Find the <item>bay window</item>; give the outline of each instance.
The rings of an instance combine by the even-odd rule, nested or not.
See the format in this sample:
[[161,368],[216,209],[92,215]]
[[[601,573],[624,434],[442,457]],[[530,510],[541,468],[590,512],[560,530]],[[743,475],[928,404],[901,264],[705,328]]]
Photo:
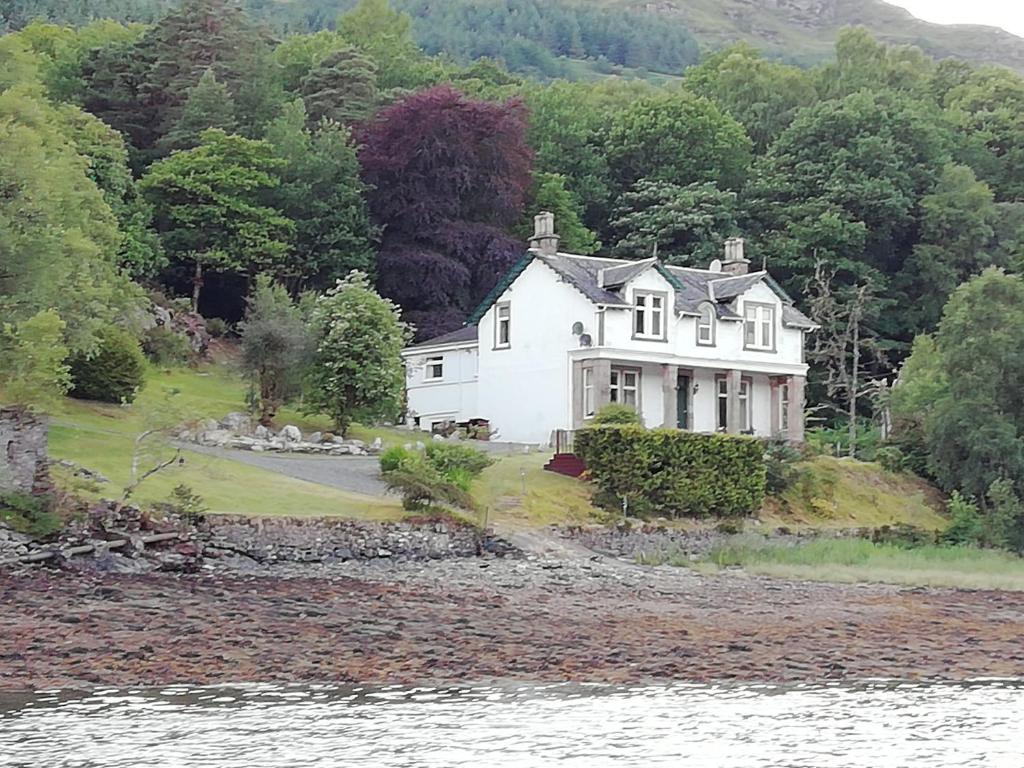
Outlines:
[[640,371],[637,369],[612,367],[610,374],[610,402],[628,405],[638,409],[639,395]]

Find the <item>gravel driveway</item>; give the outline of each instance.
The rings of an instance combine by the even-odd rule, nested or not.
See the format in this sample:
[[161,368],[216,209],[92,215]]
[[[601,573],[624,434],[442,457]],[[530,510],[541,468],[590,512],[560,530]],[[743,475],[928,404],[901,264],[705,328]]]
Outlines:
[[248,464],[297,479],[329,486],[356,493],[379,497],[387,494],[386,486],[379,476],[379,462],[376,456],[342,456],[334,457],[261,453],[223,448],[209,447],[190,444],[181,447],[186,450]]

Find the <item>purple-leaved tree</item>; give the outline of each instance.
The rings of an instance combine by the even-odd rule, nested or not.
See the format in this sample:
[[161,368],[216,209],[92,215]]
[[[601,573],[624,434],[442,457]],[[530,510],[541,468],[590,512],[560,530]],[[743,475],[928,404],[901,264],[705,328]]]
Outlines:
[[364,179],[370,188],[371,211],[385,233],[378,261],[378,289],[403,307],[403,317],[417,326],[417,337],[423,339],[455,328],[494,285],[500,275],[522,255],[525,247],[506,232],[520,218],[531,177],[532,152],[525,143],[526,109],[517,99],[501,104],[471,100],[449,86],[440,86],[411,95],[384,111],[362,129],[360,158]]

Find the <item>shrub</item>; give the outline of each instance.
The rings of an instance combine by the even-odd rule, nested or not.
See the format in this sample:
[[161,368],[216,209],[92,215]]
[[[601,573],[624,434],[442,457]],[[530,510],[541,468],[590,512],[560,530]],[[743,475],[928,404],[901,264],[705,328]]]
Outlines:
[[206,319],[205,323],[207,331],[212,337],[219,338],[226,336],[231,331],[231,327],[229,323],[223,319],[218,317],[214,317]]
[[394,446],[382,452],[379,459],[380,467],[382,473],[392,472],[406,467],[419,460],[421,457],[419,453],[401,446]]
[[906,468],[906,458],[901,448],[895,445],[886,445],[877,449],[875,453],[875,461],[884,469],[891,472],[903,472]]
[[947,511],[951,519],[949,524],[941,536],[946,543],[959,545],[970,544],[980,544],[982,540],[984,527],[982,518],[977,505],[974,501],[963,497],[959,491],[953,491],[947,504]]
[[70,362],[72,381],[71,395],[77,398],[115,403],[131,403],[144,383],[145,359],[135,338],[123,330],[111,327],[102,332],[98,348],[91,356],[79,355],[72,358]]
[[433,442],[428,444],[425,450],[427,461],[444,476],[451,478],[453,472],[465,473],[472,479],[493,463],[492,459],[486,454],[471,447],[451,443]]
[[469,510],[475,510],[475,502],[465,489],[445,478],[420,455],[416,455],[416,460],[405,463],[397,469],[382,474],[388,488],[401,494],[403,507],[408,510],[423,510],[438,504],[449,504]]
[[186,337],[175,332],[165,326],[156,326],[146,331],[143,337],[142,346],[145,355],[155,364],[162,367],[170,367],[183,365],[189,362],[192,353],[189,341]]
[[0,520],[7,522],[20,532],[40,538],[46,537],[60,530],[62,523],[60,516],[55,512],[52,498],[48,496],[37,496],[16,492],[0,494]]
[[204,499],[189,486],[185,484],[179,484],[172,489],[169,501],[169,506],[187,521],[193,523],[199,521],[207,510]]
[[800,470],[796,465],[802,458],[801,452],[791,444],[784,441],[770,441],[766,444],[764,455],[766,471],[766,491],[771,494],[780,494],[789,488],[800,477]]
[[627,499],[631,512],[672,517],[738,516],[751,514],[760,509],[765,494],[766,472],[763,446],[759,441],[745,437],[714,434],[699,434],[670,429],[646,430],[637,426],[600,426],[578,431],[576,437],[576,451],[587,465],[589,473],[602,493],[597,497],[603,501]]
[[642,422],[639,414],[634,407],[625,404],[609,403],[598,409],[591,422],[592,426],[609,425],[640,425]]

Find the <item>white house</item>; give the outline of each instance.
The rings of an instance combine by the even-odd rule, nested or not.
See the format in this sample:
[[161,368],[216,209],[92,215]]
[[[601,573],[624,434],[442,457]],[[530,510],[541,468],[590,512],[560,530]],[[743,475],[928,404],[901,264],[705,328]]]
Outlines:
[[724,257],[703,270],[666,265],[655,258],[633,261],[559,253],[552,214],[544,213],[535,218],[536,231],[526,254],[499,282],[463,328],[405,349],[409,425],[429,431],[446,422],[487,421],[497,441],[547,444],[555,431],[583,427],[602,405],[612,402],[634,405],[647,427],[667,426],[702,432],[719,431],[802,440],[805,377],[804,334],[816,328],[766,272],[749,272],[741,238],[727,240]]

